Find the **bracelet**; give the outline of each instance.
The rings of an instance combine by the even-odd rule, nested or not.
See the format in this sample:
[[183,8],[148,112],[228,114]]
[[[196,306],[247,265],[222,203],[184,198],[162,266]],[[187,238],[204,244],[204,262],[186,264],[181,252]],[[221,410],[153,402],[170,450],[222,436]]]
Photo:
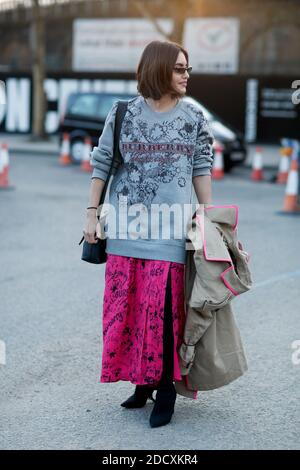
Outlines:
[[87,209],[96,209],[96,210],[99,208],[91,206],[86,208]]

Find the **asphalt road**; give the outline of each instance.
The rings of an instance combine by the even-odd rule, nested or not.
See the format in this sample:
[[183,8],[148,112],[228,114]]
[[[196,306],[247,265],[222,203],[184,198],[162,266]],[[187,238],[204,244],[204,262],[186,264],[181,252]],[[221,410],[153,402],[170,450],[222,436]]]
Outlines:
[[300,217],[279,215],[284,196],[284,187],[266,182],[253,183],[249,179],[249,170],[236,170],[223,180],[213,182],[213,203],[239,205],[239,238],[251,256],[250,262],[254,283],[252,290],[235,299],[233,305],[248,360],[249,369],[245,375],[228,386],[209,392],[200,392],[196,401],[178,396],[172,421],[168,426],[151,429],[148,420],[154,403],[150,402],[142,409],[128,411],[119,405],[132,393],[134,386],[128,382],[99,384],[101,352],[101,318],[104,272],[104,266],[93,266],[80,260],[82,245],[78,246],[84,224],[90,177],[75,167],[62,168],[53,156],[19,155],[11,156],[10,178],[13,189],[0,192],[1,243],[0,248],[0,339],[6,343],[6,364],[0,365],[1,390],[0,403],[0,449],[7,449],[300,449],[300,434],[300,365],[292,362],[292,343],[300,338],[299,294],[300,288],[300,254],[299,239]]

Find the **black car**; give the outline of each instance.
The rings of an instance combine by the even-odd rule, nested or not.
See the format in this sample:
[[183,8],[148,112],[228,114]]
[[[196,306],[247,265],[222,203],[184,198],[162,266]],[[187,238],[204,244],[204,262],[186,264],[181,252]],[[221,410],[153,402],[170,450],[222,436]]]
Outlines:
[[61,116],[59,130],[59,140],[60,146],[65,132],[69,133],[70,139],[70,157],[74,163],[80,163],[83,157],[84,145],[84,141],[85,137],[90,137],[92,142],[92,146],[96,146],[103,129],[106,117],[114,102],[119,99],[127,100],[132,98],[136,95],[102,93],[98,92],[76,92],[70,94],[67,101],[64,114]]
[[[59,129],[59,142],[61,146],[63,133],[69,133],[70,139],[70,155],[73,162],[79,164],[83,158],[84,144],[85,137],[90,137],[92,142],[92,146],[97,146],[99,138],[103,129],[106,117],[114,102],[119,99],[125,100],[132,99],[136,94],[89,92],[77,92],[70,94],[67,101],[64,115],[61,117]],[[223,145],[224,167],[224,171],[229,171],[232,167],[245,161],[247,153],[242,134],[228,126],[218,117],[213,113],[207,110],[200,102],[189,96],[186,96],[182,99],[193,103],[202,110],[210,125],[215,139]]]

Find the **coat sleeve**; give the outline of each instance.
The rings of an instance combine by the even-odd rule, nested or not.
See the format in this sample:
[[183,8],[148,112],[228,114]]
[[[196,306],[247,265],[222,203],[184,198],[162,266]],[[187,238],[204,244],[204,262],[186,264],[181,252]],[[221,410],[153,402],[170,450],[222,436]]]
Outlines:
[[207,120],[204,116],[203,112],[201,110],[199,118],[197,129],[197,135],[194,155],[193,164],[193,170],[192,177],[206,175],[211,175],[211,171],[213,160],[213,151],[212,146],[214,141],[214,137],[212,133],[211,129]]
[[[114,147],[114,133],[116,112],[118,103],[117,100],[112,106],[106,118],[101,136],[99,138],[98,142],[98,146],[93,148],[93,149],[90,153],[90,163],[93,169],[91,178],[99,178],[106,181],[112,163]],[[115,173],[119,165],[119,162],[115,161],[113,167],[112,174],[116,174]]]

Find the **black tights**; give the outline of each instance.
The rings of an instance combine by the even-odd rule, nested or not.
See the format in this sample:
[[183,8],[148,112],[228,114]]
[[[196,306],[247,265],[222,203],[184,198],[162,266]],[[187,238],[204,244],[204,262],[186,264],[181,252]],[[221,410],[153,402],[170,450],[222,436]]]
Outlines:
[[173,382],[173,375],[174,361],[173,352],[174,344],[173,329],[172,306],[171,279],[171,270],[169,269],[166,290],[163,327],[163,367],[162,376],[159,383],[159,386],[163,386],[169,384]]

